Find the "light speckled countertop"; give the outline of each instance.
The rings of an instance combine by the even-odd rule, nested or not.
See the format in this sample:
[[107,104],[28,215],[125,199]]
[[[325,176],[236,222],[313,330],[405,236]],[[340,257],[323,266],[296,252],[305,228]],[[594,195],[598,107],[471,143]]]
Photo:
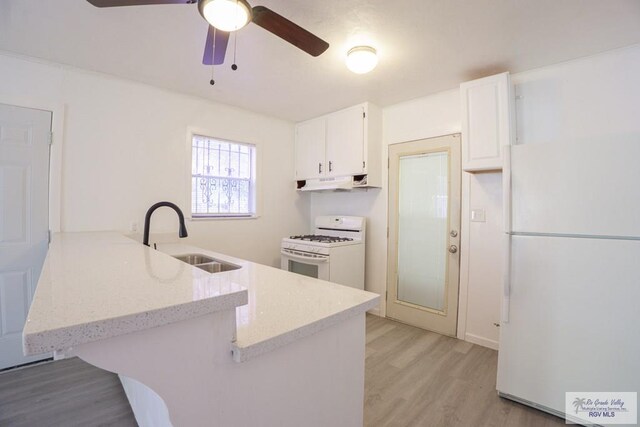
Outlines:
[[64,350],[72,346],[167,324],[247,304],[247,290],[238,284],[207,273],[143,245],[116,232],[88,232],[84,233],[57,233],[53,235],[23,333],[23,346],[26,354],[36,354],[56,350]]
[[[166,324],[236,307],[237,338],[233,346],[234,361],[242,362],[331,326],[356,315],[361,314],[377,305],[379,295],[295,274],[180,243],[159,243],[157,252],[116,232],[55,233],[54,235],[23,334],[24,350],[29,354],[65,349],[81,344]],[[240,270],[211,274],[177,260],[170,255],[201,253],[242,266]]]
[[241,362],[299,339],[331,326],[377,306],[380,297],[376,294],[312,278],[256,263],[251,262],[180,243],[158,244],[158,250],[174,255],[189,253],[200,253],[242,266],[242,269],[217,274],[248,289],[249,304],[236,308],[237,330],[237,339],[233,346],[234,360]]

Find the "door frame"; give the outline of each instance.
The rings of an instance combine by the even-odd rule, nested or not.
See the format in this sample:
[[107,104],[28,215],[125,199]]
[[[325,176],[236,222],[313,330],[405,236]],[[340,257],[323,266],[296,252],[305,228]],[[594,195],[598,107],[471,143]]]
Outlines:
[[[385,150],[388,163],[387,172],[385,177],[387,186],[387,209],[386,216],[387,222],[386,255],[386,263],[385,268],[386,272],[385,283],[384,316],[388,318],[389,296],[389,292],[391,285],[390,279],[391,271],[390,267],[391,246],[392,244],[390,231],[392,227],[391,221],[392,197],[392,190],[390,185],[391,161],[390,151],[391,146],[446,137],[458,138],[460,144],[459,151],[462,144],[460,132],[454,132],[449,134],[430,136],[407,141],[401,141],[386,145]],[[461,275],[463,266],[461,257],[458,261],[458,274],[456,286],[458,287],[458,300],[456,306],[456,325],[454,329],[454,337],[460,338],[460,334],[464,335],[464,329],[466,325],[466,305],[467,295],[462,296]],[[463,211],[464,203],[463,199],[464,193],[464,174],[460,164],[460,173],[459,180],[460,186],[459,203],[458,207],[459,213],[460,226],[458,230],[459,235],[458,250],[459,257],[461,255],[464,238],[462,230],[464,220],[463,215]],[[447,220],[447,230],[451,230],[451,215]],[[437,310],[429,309],[424,310],[433,313],[439,312]],[[425,150],[419,150],[415,152],[425,153]],[[450,200],[449,207],[450,213],[452,208]],[[410,302],[402,305],[411,306]],[[449,156],[452,150],[448,149]],[[432,149],[427,152],[435,152]],[[445,294],[445,300],[449,297]],[[397,233],[397,224],[395,224],[396,230]],[[447,261],[447,271],[449,264]]]
[[13,106],[48,111],[52,113],[52,125],[51,129],[53,136],[53,142],[50,147],[49,190],[49,229],[53,232],[62,232],[62,159],[64,135],[65,111],[65,104],[41,98],[0,93],[0,103]]

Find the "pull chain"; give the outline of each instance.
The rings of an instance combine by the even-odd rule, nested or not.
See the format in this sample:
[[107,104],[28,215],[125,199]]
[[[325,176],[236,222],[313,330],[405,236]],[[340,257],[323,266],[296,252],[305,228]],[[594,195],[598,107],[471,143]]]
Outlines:
[[[237,70],[236,58],[237,44],[237,27],[235,32],[234,30],[234,54],[233,63],[231,67],[233,71]],[[236,0],[236,7],[235,11],[236,17],[236,23],[237,21],[237,16],[239,8],[238,1],[239,0]]]
[[216,32],[217,30],[214,26],[214,31],[212,49],[212,57],[211,72],[211,76],[210,85],[215,85],[214,74],[215,52],[216,44]]
[[238,69],[238,67],[236,63],[237,42],[237,31],[235,31],[234,34],[234,52],[233,63],[231,67],[234,71]]

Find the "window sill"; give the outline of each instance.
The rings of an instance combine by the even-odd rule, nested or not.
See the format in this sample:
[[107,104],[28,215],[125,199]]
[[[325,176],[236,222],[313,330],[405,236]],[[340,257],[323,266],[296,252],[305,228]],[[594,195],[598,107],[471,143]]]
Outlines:
[[193,217],[186,218],[190,221],[196,222],[203,221],[208,221],[231,220],[254,220],[259,218],[261,216],[256,214],[257,215],[237,216],[215,216],[197,217]]

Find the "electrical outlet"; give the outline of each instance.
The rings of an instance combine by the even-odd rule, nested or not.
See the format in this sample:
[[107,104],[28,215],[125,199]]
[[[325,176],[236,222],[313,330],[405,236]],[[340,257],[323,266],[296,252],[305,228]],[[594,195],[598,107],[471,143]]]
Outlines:
[[471,210],[471,221],[474,222],[486,222],[486,217],[485,210],[483,209],[475,209]]

